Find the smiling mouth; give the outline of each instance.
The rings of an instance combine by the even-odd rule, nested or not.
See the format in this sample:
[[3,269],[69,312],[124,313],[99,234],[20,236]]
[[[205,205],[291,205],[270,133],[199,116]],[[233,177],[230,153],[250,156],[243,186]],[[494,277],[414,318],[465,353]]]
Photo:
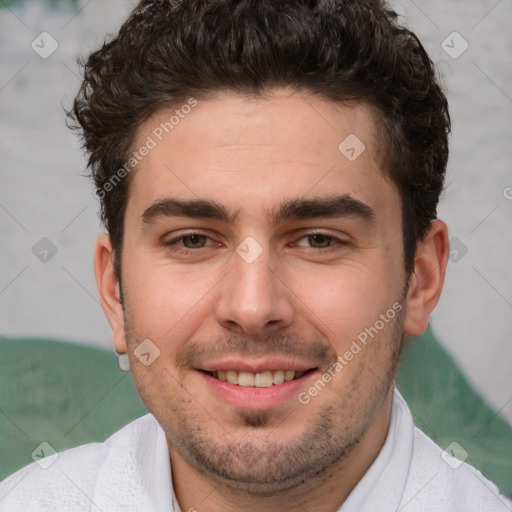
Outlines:
[[298,379],[315,370],[314,368],[306,371],[284,370],[265,371],[256,373],[245,371],[238,372],[233,370],[223,371],[205,371],[205,373],[218,380],[242,387],[249,387],[266,388],[278,385]]

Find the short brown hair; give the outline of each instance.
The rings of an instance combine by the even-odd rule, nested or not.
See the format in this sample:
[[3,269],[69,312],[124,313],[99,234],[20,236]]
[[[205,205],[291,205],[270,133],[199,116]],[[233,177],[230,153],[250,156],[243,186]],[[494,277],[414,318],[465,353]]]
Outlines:
[[[101,191],[128,159],[136,132],[141,123],[160,109],[177,105],[191,97],[202,98],[222,90],[258,96],[275,87],[288,86],[340,103],[353,100],[367,102],[377,109],[383,122],[386,153],[385,173],[397,187],[401,197],[405,268],[412,271],[417,241],[423,237],[436,212],[446,170],[450,124],[447,101],[438,83],[434,66],[415,34],[398,24],[396,15],[382,0],[142,0],[115,37],[89,56],[83,67],[84,79],[69,116],[72,127],[80,129],[96,189]],[[112,241],[117,277],[121,276],[120,259],[123,237],[124,217],[130,181],[128,176],[101,196],[101,217]]]

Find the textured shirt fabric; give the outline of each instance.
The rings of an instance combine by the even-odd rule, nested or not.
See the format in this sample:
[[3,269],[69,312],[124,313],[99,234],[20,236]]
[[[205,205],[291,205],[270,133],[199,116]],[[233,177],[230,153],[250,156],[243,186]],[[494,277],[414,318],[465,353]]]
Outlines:
[[[132,422],[114,434],[103,443],[92,443],[62,452],[48,465],[43,459],[20,470],[0,483],[0,512],[77,512],[86,511],[117,512],[181,512],[173,491],[167,443],[163,430],[152,415],[148,414]],[[337,512],[512,512],[512,501],[499,494],[497,487],[474,468],[454,458],[442,450],[414,425],[410,411],[399,392],[395,388],[391,418],[386,440],[376,459]]]

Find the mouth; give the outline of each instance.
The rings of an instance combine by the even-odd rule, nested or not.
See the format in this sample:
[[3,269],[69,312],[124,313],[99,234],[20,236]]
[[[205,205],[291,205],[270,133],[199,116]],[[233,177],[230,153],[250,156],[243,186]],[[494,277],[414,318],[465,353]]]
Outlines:
[[276,409],[287,404],[293,404],[299,392],[309,384],[318,373],[320,367],[312,361],[301,361],[288,357],[270,357],[255,359],[236,357],[227,357],[222,360],[210,361],[202,361],[194,368],[206,386],[205,392],[212,395],[223,404],[229,404],[239,410],[265,410]]
[[222,382],[226,382],[233,385],[242,387],[263,388],[268,388],[281,385],[286,382],[290,382],[299,379],[308,373],[315,371],[316,367],[308,370],[303,371],[279,369],[277,370],[269,370],[258,372],[227,370],[203,371],[205,373]]

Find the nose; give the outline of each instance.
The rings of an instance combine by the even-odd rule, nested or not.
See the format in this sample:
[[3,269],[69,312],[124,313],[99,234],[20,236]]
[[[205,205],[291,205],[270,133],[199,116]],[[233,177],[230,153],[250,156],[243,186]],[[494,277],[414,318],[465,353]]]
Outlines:
[[291,289],[278,274],[277,269],[272,265],[271,258],[268,252],[264,252],[254,261],[249,263],[239,256],[235,255],[233,268],[222,282],[215,312],[217,321],[222,327],[240,334],[257,334],[265,331],[283,329],[292,324],[294,315],[293,296]]

